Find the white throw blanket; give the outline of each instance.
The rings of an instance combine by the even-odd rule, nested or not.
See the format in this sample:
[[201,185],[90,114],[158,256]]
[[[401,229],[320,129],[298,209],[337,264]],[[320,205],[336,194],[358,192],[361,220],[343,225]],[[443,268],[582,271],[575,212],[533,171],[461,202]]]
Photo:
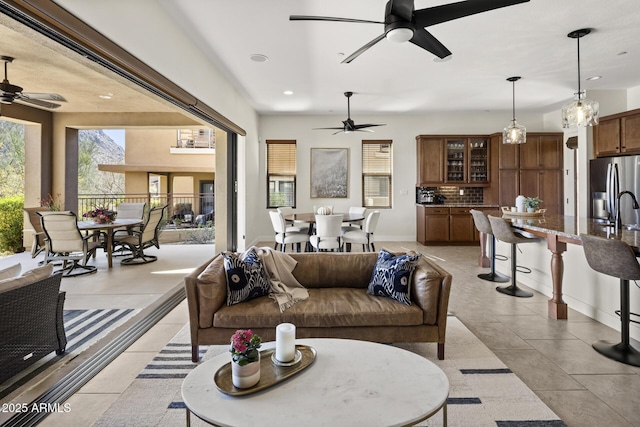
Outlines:
[[298,262],[287,254],[282,252],[279,252],[267,247],[253,247],[263,263],[263,266],[270,282],[270,290],[269,297],[275,300],[279,307],[281,312],[295,304],[296,302],[308,299],[309,295],[307,289],[302,286],[297,280],[292,273]]

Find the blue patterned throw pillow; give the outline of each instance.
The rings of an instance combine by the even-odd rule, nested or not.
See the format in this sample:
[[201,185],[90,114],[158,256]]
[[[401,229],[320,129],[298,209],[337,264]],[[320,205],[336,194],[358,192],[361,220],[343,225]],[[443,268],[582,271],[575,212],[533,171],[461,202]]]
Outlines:
[[389,297],[394,299],[407,305],[411,305],[410,296],[410,286],[411,276],[421,255],[419,254],[405,254],[396,256],[383,249],[379,253],[367,291],[370,295]]
[[268,295],[270,288],[270,284],[265,272],[261,261],[255,250],[252,248],[242,254],[238,254],[231,252],[223,252],[224,262],[224,266],[227,277],[227,306],[232,305],[255,298]]

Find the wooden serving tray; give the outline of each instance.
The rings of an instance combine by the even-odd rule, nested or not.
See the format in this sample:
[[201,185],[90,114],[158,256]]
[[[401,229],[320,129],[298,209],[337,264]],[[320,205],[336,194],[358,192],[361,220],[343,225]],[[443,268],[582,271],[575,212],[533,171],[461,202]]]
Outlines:
[[543,216],[546,211],[546,209],[540,209],[534,212],[512,212],[509,207],[502,207],[502,214],[505,215],[517,217],[539,217]]
[[314,362],[316,355],[316,350],[312,347],[304,345],[296,345],[296,350],[301,353],[301,358],[300,362],[292,366],[276,366],[272,361],[272,356],[275,352],[275,348],[266,350],[260,352],[260,368],[261,372],[259,381],[254,387],[240,389],[235,387],[232,382],[231,366],[231,362],[224,365],[214,374],[214,382],[219,391],[228,395],[237,396],[248,395],[263,390],[283,381],[288,378],[304,370]]

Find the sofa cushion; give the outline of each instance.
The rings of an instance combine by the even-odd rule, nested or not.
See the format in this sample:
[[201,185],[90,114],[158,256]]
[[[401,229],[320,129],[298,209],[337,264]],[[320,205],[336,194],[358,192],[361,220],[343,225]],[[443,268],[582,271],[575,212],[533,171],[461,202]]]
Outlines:
[[379,253],[369,284],[367,292],[371,295],[387,297],[394,299],[407,305],[411,305],[410,292],[411,276],[417,262],[421,255],[414,253],[410,254],[394,255],[382,249]]
[[255,250],[252,248],[241,254],[230,252],[222,252],[227,279],[227,305],[232,305],[255,298],[268,295],[270,288],[270,284],[263,267],[262,263]]
[[0,280],[3,280],[9,278],[13,278],[19,275],[21,271],[21,264],[17,263],[18,264],[15,264],[0,270]]
[[53,272],[53,267],[50,263],[41,267],[34,268],[20,276],[13,278],[8,278],[0,281],[0,292],[3,292],[11,290],[37,282],[50,276]]
[[321,253],[293,253],[289,255],[298,262],[293,272],[296,279],[307,289],[316,288],[340,287],[351,288],[366,288],[370,280],[372,271],[378,254],[372,253],[335,253],[323,252]]
[[296,304],[282,313],[272,299],[267,297],[256,298],[233,306],[223,306],[214,314],[213,326],[223,328],[274,328],[280,323],[294,323],[298,328],[311,327],[357,327],[421,325],[423,321],[423,311],[419,307],[400,304],[392,299],[375,297],[367,294],[366,288],[319,288],[309,290],[309,298]]

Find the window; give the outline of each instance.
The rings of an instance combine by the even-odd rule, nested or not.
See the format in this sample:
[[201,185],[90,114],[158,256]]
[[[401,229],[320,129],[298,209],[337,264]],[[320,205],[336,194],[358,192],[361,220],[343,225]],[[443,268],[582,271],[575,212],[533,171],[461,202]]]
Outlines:
[[362,140],[362,185],[363,197],[362,206],[370,208],[391,208],[392,192],[392,159],[391,140]]
[[296,207],[296,141],[292,140],[267,140],[267,208],[274,208],[286,206]]

